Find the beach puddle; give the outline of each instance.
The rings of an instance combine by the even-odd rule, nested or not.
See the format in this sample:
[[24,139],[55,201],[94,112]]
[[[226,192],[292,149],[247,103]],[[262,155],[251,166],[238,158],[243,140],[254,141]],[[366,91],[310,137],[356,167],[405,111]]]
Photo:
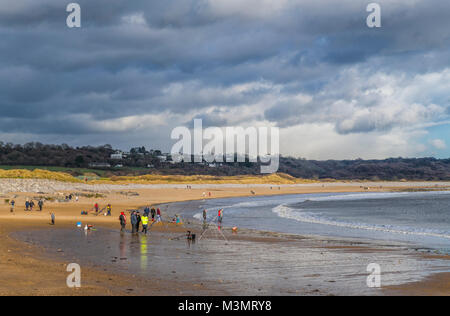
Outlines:
[[76,228],[70,229],[40,230],[13,233],[11,237],[44,248],[47,256],[69,263],[76,263],[117,273],[137,275],[146,278],[186,281],[195,284],[203,284],[210,288],[231,295],[372,295],[381,294],[379,289],[367,288],[367,266],[371,263],[378,263],[382,270],[382,285],[387,286],[416,281],[430,274],[449,270],[448,261],[425,260],[411,254],[406,250],[378,249],[374,251],[353,251],[337,247],[335,249],[318,247],[318,242],[304,241],[263,242],[259,241],[233,240],[226,242],[222,239],[205,238],[192,243],[176,234],[156,232],[138,236],[107,229],[86,232]]

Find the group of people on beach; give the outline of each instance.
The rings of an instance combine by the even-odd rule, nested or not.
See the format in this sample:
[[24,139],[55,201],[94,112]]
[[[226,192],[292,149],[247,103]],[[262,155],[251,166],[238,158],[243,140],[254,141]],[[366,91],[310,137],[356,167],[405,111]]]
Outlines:
[[[95,212],[95,215],[98,215],[102,213],[106,216],[112,216],[112,208],[111,204],[106,204],[108,205],[100,210],[100,207],[98,203],[95,203],[93,209],[92,209],[89,211],[83,211],[82,210],[81,215],[88,215],[90,211],[91,212]],[[103,213],[104,210],[106,210],[106,213]]]
[[[29,212],[33,211],[33,209],[35,205],[34,201],[32,199],[30,200],[26,199],[25,204],[25,211]],[[39,210],[41,213],[43,210],[44,205],[44,201],[45,200],[41,199],[37,202]],[[14,213],[16,203],[14,199],[9,202],[10,204],[10,212],[13,213]],[[49,212],[51,219],[51,225],[55,225],[56,219],[54,212]]]
[[[103,214],[106,216],[112,216],[112,208],[111,204],[107,204],[107,206],[103,208],[100,212],[103,212],[103,210],[106,210],[106,213]],[[98,215],[99,212],[99,206],[98,203],[95,203],[94,207],[95,211]]]
[[[223,219],[223,209],[219,209],[218,211],[217,220],[219,226],[221,226]],[[207,212],[209,212],[205,209],[204,209],[202,214],[204,223],[206,223],[207,219]]]
[[[147,234],[149,226],[150,218],[151,215],[151,222],[154,223],[161,222],[161,212],[159,208],[155,209],[155,208],[150,209],[148,206],[144,210],[142,217],[139,210],[135,210],[131,211],[130,218],[130,222],[131,226],[132,234],[138,234],[140,230],[141,222],[142,224],[142,233]],[[121,232],[124,232],[126,227],[127,221],[126,217],[125,212],[121,212],[119,217],[119,221],[121,228]]]
[[[28,198],[25,203],[25,211],[33,211],[33,209],[35,206],[35,204],[33,200],[30,200],[29,202]],[[16,204],[15,200],[11,200],[10,203],[10,212],[13,213],[15,209],[15,204]],[[43,210],[44,202],[41,198],[38,202],[38,207],[40,212],[41,211]]]
[[[74,195],[72,194],[68,194],[70,195],[65,196],[65,200],[68,201],[72,201],[72,200],[74,197]],[[79,199],[78,196],[75,196],[75,201],[78,202]]]
[[[28,198],[25,203],[25,211],[33,211],[35,204],[33,200],[29,201]],[[38,207],[40,212],[41,211],[43,210],[44,202],[41,198],[38,202]],[[11,202],[11,212],[15,211],[14,210],[15,202],[14,200],[12,201]]]

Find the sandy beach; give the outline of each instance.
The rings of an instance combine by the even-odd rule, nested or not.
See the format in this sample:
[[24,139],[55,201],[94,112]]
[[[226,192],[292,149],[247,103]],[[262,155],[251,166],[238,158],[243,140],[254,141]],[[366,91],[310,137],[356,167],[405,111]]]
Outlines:
[[[188,190],[185,185],[98,185],[64,183],[42,180],[0,180],[1,199],[5,200],[0,206],[0,291],[0,295],[231,295],[237,295],[235,284],[198,278],[192,280],[182,277],[183,271],[178,271],[171,276],[156,273],[148,279],[136,274],[123,273],[107,265],[83,265],[82,275],[83,285],[78,289],[69,289],[66,285],[68,260],[60,253],[52,255],[38,245],[18,240],[13,236],[19,232],[45,231],[51,234],[51,230],[58,229],[74,230],[76,222],[81,221],[101,228],[118,231],[118,216],[120,211],[172,202],[242,196],[337,192],[378,192],[427,188],[432,189],[448,187],[449,183],[330,183],[280,186],[274,185],[194,185]],[[446,262],[449,256],[435,256],[412,252],[405,248],[373,244],[357,244],[348,241],[296,236],[280,236],[268,233],[243,231],[235,235],[225,231],[233,247],[244,246],[253,248],[256,255],[265,247],[278,243],[280,249],[289,253],[291,246],[306,265],[314,260],[314,254],[335,259],[334,266],[345,265],[348,258],[359,258],[382,253],[386,260],[410,262],[408,261]],[[433,274],[422,280],[394,286],[384,287],[375,294],[382,295],[450,295],[449,273]],[[339,280],[327,278],[310,266],[304,282],[300,278],[298,288],[280,286],[285,292],[279,295],[333,295],[346,294],[339,290]],[[159,227],[155,226],[150,237],[161,241],[186,231],[185,227],[170,224]],[[24,212],[25,199],[48,198],[43,211]],[[90,211],[96,202],[101,208],[111,203],[113,217],[88,215],[82,216],[81,211]],[[68,193],[79,197],[78,203],[73,199],[69,203],[63,200]],[[10,213],[10,206],[5,202],[12,199],[16,200],[15,213]],[[50,226],[50,211],[56,214],[56,226]],[[270,292],[260,289],[261,294],[274,294],[278,287]],[[335,269],[335,276],[339,275],[339,270]]]

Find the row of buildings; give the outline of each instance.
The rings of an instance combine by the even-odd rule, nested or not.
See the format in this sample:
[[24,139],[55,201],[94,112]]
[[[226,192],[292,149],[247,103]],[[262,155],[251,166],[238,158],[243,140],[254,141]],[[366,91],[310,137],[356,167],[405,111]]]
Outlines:
[[[131,152],[117,151],[110,155],[110,160],[115,162],[114,163],[102,162],[93,162],[89,164],[89,167],[94,168],[123,168],[123,161],[134,156],[150,157],[157,160],[161,163],[165,163],[176,164],[183,161],[173,160],[171,154],[163,153],[158,150],[151,150],[147,152]],[[194,161],[202,161],[200,162],[195,162],[198,164],[206,165],[211,168],[214,168],[223,164],[209,163],[205,162],[202,158],[194,157]],[[147,168],[154,168],[154,164],[147,164]]]

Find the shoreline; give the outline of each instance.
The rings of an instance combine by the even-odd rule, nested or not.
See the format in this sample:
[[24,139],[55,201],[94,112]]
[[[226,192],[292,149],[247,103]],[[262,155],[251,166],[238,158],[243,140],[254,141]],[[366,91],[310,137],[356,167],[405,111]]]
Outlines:
[[[421,261],[450,260],[449,256],[432,255],[419,252],[413,253],[404,245],[394,245],[390,243],[374,243],[366,241],[347,240],[337,239],[330,237],[291,235],[259,231],[246,231],[238,236],[227,235],[230,244],[243,243],[264,247],[283,247],[289,245],[306,249],[309,257],[311,250],[317,253],[350,256],[354,258],[370,256],[377,258],[381,255],[397,258],[398,261]],[[131,284],[126,286],[122,285],[122,292],[111,291],[109,295],[187,295],[191,296],[204,295],[235,295],[235,291],[221,285],[217,286],[217,282],[201,278],[182,281],[169,275],[147,278],[143,278],[130,271],[123,271],[119,272],[111,267],[91,263],[83,264],[83,279],[87,278],[96,280],[104,276],[115,281],[114,287],[118,288],[122,284]],[[380,289],[376,289],[371,295],[448,295],[449,284],[442,280],[448,280],[450,273],[435,273],[428,271],[425,276],[413,282],[407,282],[397,285],[384,286]],[[340,292],[345,289],[344,285],[323,289],[310,281],[303,283],[313,287],[309,290],[296,290],[286,289],[281,292],[272,292],[260,294],[252,292],[244,292],[244,295],[337,295],[370,295],[353,292],[355,291]],[[64,265],[62,260],[67,253],[64,248],[63,257],[59,257],[59,252],[35,244],[31,246],[39,253],[36,257],[45,261]],[[152,244],[162,238],[162,239],[185,232],[185,228],[173,226],[169,230],[158,228],[151,233]],[[331,280],[325,281],[316,268],[312,268],[307,277],[322,278],[322,282],[336,282]],[[103,227],[114,231],[113,235],[119,235],[118,228],[108,223],[100,224],[96,227]],[[96,292],[92,293],[86,292],[83,282],[83,292],[61,295],[104,295]],[[73,230],[73,226],[65,221],[63,227],[57,228],[68,232]],[[209,242],[223,242],[222,240],[208,237]],[[93,281],[89,281],[87,291],[93,291],[92,285]],[[226,279],[216,279],[221,283],[227,284]],[[46,230],[44,226],[34,230]],[[25,243],[15,238],[14,242]],[[183,272],[177,269],[177,273]],[[58,290],[57,296],[61,294]]]
[[[104,287],[97,288],[97,282],[79,291],[75,291],[65,288],[65,278],[67,275],[60,263],[57,266],[60,271],[60,278],[64,277],[63,282],[59,281],[60,284],[51,295],[55,294],[70,295],[102,295],[106,293],[109,295],[134,295],[138,294],[139,290],[131,291],[122,290],[117,284],[125,285],[129,280],[123,278],[123,276],[112,274],[106,271],[101,272],[94,268],[89,268],[87,272],[87,280],[104,277],[100,284],[107,283]],[[15,220],[11,221],[12,216],[5,212],[5,206],[0,207],[0,218],[1,228],[6,222],[13,223],[8,229],[1,229],[0,234],[0,238],[7,236],[14,231],[21,231],[31,228],[38,229],[49,228],[47,216],[42,214],[21,214],[21,216],[17,216],[22,211],[16,211]],[[150,203],[153,205],[157,205],[184,201],[201,200],[205,198],[201,196],[201,190],[192,186],[194,188],[190,190],[183,189],[182,194],[180,194],[180,189],[176,188],[168,189],[141,189],[140,196],[145,194],[152,195],[151,193],[159,193],[160,190],[167,191],[168,197],[163,196],[159,196],[157,203]],[[327,189],[333,192],[368,192],[360,187],[360,183],[355,184],[350,191],[342,191],[343,186],[348,188],[348,183],[337,186],[328,187],[306,186],[302,186],[300,192],[285,192],[285,187],[281,195],[288,194],[317,193],[325,193]],[[20,245],[14,243],[21,243],[8,238],[6,243],[0,247],[6,249],[15,247],[16,251],[12,252],[6,251],[6,262],[20,262],[19,258],[25,257],[27,252],[33,253],[33,250],[25,246],[21,253]],[[205,186],[210,188],[213,193],[213,198],[218,198],[242,196],[253,196],[248,192],[239,192],[242,187],[238,187],[235,191],[231,188],[212,189],[210,186]],[[180,291],[176,291],[178,284],[173,280],[168,281],[171,285],[165,288],[160,285],[156,288],[150,283],[141,288],[153,289],[156,293],[168,295],[180,295]],[[70,211],[65,214],[61,211],[57,216],[57,224],[59,228],[59,222],[63,222],[63,226],[72,227],[70,226],[75,220],[84,219],[87,217],[81,217],[75,213]],[[89,221],[103,227],[113,227],[117,228],[115,215],[113,218],[95,217],[89,216]],[[330,247],[343,247],[351,251],[379,251],[376,245],[369,246],[361,250],[357,250],[348,248],[348,241],[341,241],[341,243],[335,240],[336,245],[328,245],[323,247],[324,251],[330,251]],[[383,293],[397,295],[400,293],[410,293],[412,284],[405,284],[398,287],[383,289]],[[268,236],[264,232],[260,232],[261,236],[249,236],[250,240],[260,238],[262,242],[280,242],[280,234],[273,236]],[[36,248],[33,255],[28,254],[28,260],[32,260],[37,265],[41,264],[48,265],[56,265],[50,260],[43,258],[36,259],[35,256],[39,257],[39,252]],[[418,283],[415,288],[425,287],[428,289],[432,288],[439,283],[440,278],[431,276],[430,280],[436,279],[436,281],[429,281],[428,278]],[[138,204],[138,199],[134,199],[126,195],[126,201],[122,201],[122,205],[131,208],[137,208],[148,203]],[[256,195],[279,195],[272,191],[268,190],[270,185],[265,187],[266,191],[262,192],[257,192],[262,188],[258,186],[249,186],[245,185],[245,188],[253,188],[257,190]],[[208,289],[204,286],[195,286],[197,293],[205,293],[213,295],[222,294],[217,292],[212,289]],[[86,203],[93,202],[92,199],[82,198],[77,206],[86,205]],[[43,271],[37,267],[37,277],[35,281],[39,283],[39,274],[46,275]],[[436,293],[446,293],[447,289],[446,287],[443,292],[439,289],[434,292],[431,290],[426,293]],[[0,287],[0,294],[12,293],[14,295],[14,290],[10,292],[6,291]],[[4,273],[0,272],[0,280],[9,279]],[[299,235],[296,237],[311,241],[310,236],[303,236]],[[16,293],[26,294],[26,288],[19,289]],[[159,280],[158,284],[166,284],[165,280]],[[384,187],[380,192],[391,192]],[[23,271],[28,269],[24,267],[19,267],[18,270]],[[180,230],[174,228],[174,232],[184,231],[184,229]],[[36,295],[46,295],[39,291]],[[64,206],[55,204],[60,208],[64,209]],[[21,195],[27,195],[27,193],[20,192]],[[119,194],[119,199],[123,199],[123,196]],[[316,295],[312,293],[305,295]],[[110,279],[116,280],[113,283]],[[448,255],[444,258],[448,260]],[[188,194],[193,192],[197,194]],[[22,278],[16,276],[19,280]],[[133,280],[129,281],[134,284]],[[277,188],[277,185],[272,186]],[[242,234],[245,240],[246,237]],[[156,200],[154,197],[152,200]],[[257,242],[254,240],[251,242]],[[2,268],[3,264],[0,264]],[[149,295],[155,295],[154,293]]]

